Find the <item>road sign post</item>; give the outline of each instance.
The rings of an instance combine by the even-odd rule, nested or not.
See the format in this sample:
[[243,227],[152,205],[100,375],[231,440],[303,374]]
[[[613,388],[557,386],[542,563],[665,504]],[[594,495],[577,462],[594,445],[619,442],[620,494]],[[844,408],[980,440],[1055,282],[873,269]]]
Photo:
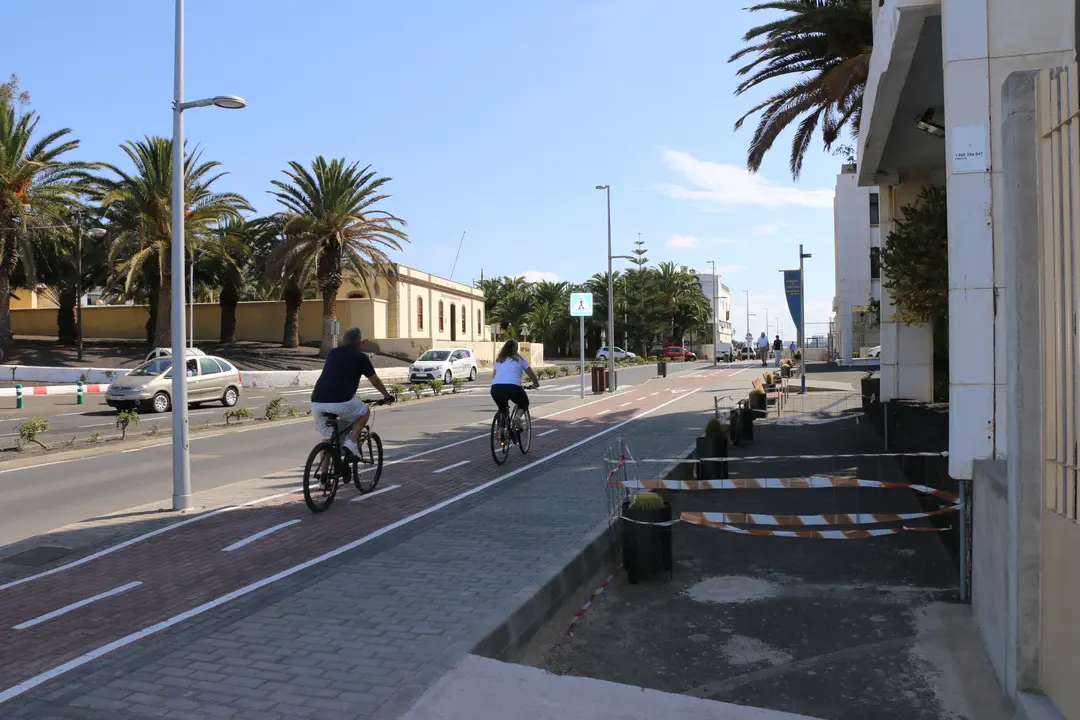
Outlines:
[[592,293],[571,293],[570,300],[570,316],[579,318],[580,378],[580,397],[584,400],[585,394],[585,346],[584,319],[592,316],[593,302]]

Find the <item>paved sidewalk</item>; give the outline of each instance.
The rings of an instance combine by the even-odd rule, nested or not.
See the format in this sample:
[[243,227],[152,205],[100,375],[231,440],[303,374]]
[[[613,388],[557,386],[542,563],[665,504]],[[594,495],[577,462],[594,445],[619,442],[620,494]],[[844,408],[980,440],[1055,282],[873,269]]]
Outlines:
[[[699,431],[710,395],[670,395],[673,404],[485,491],[458,502],[335,557],[118,650],[10,701],[0,712],[4,718],[82,718],[87,720],[162,717],[188,720],[214,718],[321,718],[396,717],[530,596],[601,530],[606,504],[601,460],[604,450],[621,435],[647,453],[682,452],[687,437]],[[522,469],[529,461],[515,452],[504,472]],[[474,463],[490,462],[484,446],[472,444]],[[465,482],[466,476],[447,473],[445,481]],[[246,568],[239,557],[234,569],[242,574]],[[626,402],[645,399],[628,392]]]

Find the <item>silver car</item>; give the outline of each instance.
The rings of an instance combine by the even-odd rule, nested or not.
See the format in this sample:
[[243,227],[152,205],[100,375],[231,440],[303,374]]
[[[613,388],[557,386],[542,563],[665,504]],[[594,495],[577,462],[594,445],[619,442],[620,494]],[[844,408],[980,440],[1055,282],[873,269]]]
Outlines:
[[[172,406],[172,378],[170,357],[159,357],[137,367],[129,373],[113,381],[106,390],[106,404],[119,410],[147,408],[159,413],[169,411]],[[226,360],[212,356],[188,357],[186,364],[188,400],[190,404],[217,401],[228,407],[235,406],[239,400],[241,391],[241,376],[239,370]]]

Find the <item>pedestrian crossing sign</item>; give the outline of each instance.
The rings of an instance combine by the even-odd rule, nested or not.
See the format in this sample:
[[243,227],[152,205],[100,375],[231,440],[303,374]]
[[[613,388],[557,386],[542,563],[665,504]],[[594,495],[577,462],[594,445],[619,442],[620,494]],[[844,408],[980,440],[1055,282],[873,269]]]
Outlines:
[[592,293],[571,293],[570,300],[570,313],[571,317],[590,317],[593,313],[593,298]]

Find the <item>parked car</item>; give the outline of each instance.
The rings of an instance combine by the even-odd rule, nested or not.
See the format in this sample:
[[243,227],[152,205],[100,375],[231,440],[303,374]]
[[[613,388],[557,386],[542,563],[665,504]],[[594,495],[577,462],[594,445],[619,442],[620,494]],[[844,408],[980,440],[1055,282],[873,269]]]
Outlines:
[[[111,407],[121,410],[146,408],[158,413],[169,411],[172,406],[172,357],[158,357],[137,367],[127,374],[114,380],[106,390],[106,403]],[[238,369],[224,359],[203,354],[196,357],[189,357],[186,362],[188,402],[193,405],[205,402],[220,402],[226,407],[234,407],[240,399],[242,378]]]
[[[166,347],[160,347],[152,350],[147,356],[143,362],[147,362],[162,357],[171,357],[172,352],[172,348]],[[191,347],[186,349],[188,356],[205,356],[205,353],[200,349]]]
[[696,354],[682,347],[676,346],[670,346],[663,349],[659,354],[659,358],[666,358],[674,360],[683,360],[688,362],[692,362],[697,360]]
[[477,373],[477,365],[475,357],[469,349],[432,349],[422,354],[411,366],[409,370],[409,382],[421,382],[439,379],[446,383],[450,383],[455,378],[466,378],[471,381],[476,379]]
[[867,354],[867,358],[880,358],[881,346],[875,346],[868,349]]
[[611,348],[609,347],[603,347],[597,352],[596,359],[608,359],[612,351],[616,360],[627,359],[633,359],[637,357],[635,353],[618,347]]

